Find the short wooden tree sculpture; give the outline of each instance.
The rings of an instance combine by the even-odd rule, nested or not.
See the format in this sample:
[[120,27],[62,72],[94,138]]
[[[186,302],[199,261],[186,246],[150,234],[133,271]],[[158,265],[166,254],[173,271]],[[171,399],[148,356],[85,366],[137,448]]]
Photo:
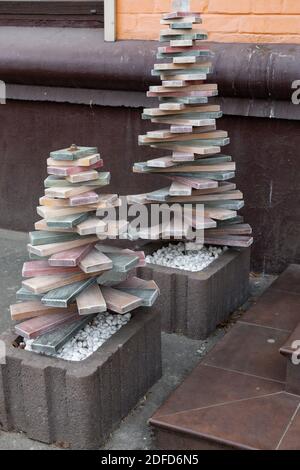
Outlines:
[[120,201],[116,194],[104,194],[99,191],[110,183],[110,172],[100,172],[103,162],[96,148],[79,147],[74,145],[64,150],[52,152],[47,162],[47,170],[49,175],[45,181],[45,195],[40,198],[40,204],[36,211],[43,218],[35,224],[35,231],[29,233],[30,241],[28,248],[31,261],[25,262],[22,272],[23,279],[22,287],[17,293],[17,299],[23,302],[11,305],[11,315],[13,320],[18,322],[14,327],[21,340],[36,339],[30,346],[33,351],[47,353],[55,353],[98,314],[108,310],[113,313],[126,314],[141,306],[151,306],[158,296],[158,288],[153,281],[144,281],[135,277],[128,278],[133,269],[144,264],[144,254],[101,243],[98,239],[115,237],[119,231],[126,229],[126,224],[115,220],[107,221],[97,217],[97,210],[111,208],[119,205]]

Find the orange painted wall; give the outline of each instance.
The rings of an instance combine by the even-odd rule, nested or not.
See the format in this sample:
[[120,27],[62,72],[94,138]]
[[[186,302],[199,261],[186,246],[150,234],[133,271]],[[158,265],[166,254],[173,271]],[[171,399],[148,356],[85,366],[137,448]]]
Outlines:
[[[203,26],[209,33],[209,40],[220,42],[239,42],[300,43],[300,0],[191,0],[191,10],[203,13]],[[153,40],[158,38],[160,26],[159,22],[161,13],[171,11],[171,0],[117,0],[117,39],[132,39]]]

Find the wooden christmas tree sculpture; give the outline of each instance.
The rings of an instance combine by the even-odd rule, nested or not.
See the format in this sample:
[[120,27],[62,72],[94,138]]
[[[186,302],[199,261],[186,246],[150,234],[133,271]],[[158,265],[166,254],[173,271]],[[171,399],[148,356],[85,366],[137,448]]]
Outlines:
[[[160,76],[163,83],[159,86],[151,86],[147,96],[159,98],[159,107],[144,110],[142,117],[161,127],[139,137],[139,144],[166,151],[165,156],[140,163],[135,163],[133,171],[137,173],[153,173],[167,177],[170,183],[167,187],[148,194],[129,196],[129,203],[139,202],[147,205],[156,202],[187,204],[204,204],[204,241],[208,244],[242,247],[250,246],[253,241],[251,229],[236,212],[244,206],[243,195],[231,180],[235,177],[236,166],[231,157],[222,153],[220,149],[230,143],[227,132],[216,130],[216,120],[222,116],[220,105],[208,104],[210,97],[215,97],[218,93],[217,85],[205,83],[207,76],[212,70],[211,53],[206,43],[207,33],[200,28],[201,20],[200,13],[189,12],[189,0],[175,0],[172,5],[179,10],[163,15],[160,23],[165,26],[161,31],[160,40],[163,44],[158,50],[157,58],[162,61],[154,65],[153,76]],[[162,225],[151,236],[161,238],[165,230]],[[191,216],[191,227],[195,228],[195,214],[193,208]],[[174,235],[177,229],[173,227],[169,235]]]
[[42,219],[35,224],[35,231],[31,232],[28,247],[31,261],[25,262],[22,273],[23,278],[22,287],[17,293],[17,299],[23,301],[11,306],[11,318],[19,323],[14,328],[20,337],[28,339],[37,338],[30,347],[37,352],[55,352],[99,313],[109,310],[114,313],[126,314],[140,306],[151,306],[158,295],[158,289],[155,283],[128,276],[133,269],[144,264],[144,253],[119,248],[99,242],[99,238],[115,237],[119,229],[126,230],[126,223],[102,220],[97,217],[97,210],[111,208],[119,205],[120,201],[117,195],[100,193],[100,190],[110,182],[110,173],[98,171],[104,165],[96,148],[79,147],[73,145],[69,148],[51,153],[47,163],[48,176],[45,181],[45,194],[40,200],[40,206],[36,209]]

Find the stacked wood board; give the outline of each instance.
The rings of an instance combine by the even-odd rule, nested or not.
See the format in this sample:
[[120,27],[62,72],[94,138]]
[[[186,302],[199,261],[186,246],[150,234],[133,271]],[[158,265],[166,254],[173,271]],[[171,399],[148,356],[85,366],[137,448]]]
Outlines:
[[22,273],[23,279],[21,288],[17,293],[17,298],[20,302],[10,306],[12,320],[16,321],[15,332],[23,338],[30,339],[38,338],[37,344],[32,343],[32,349],[38,352],[43,352],[52,347],[41,336],[51,333],[48,340],[61,347],[97,314],[108,310],[120,314],[125,314],[141,306],[152,306],[159,293],[157,285],[152,281],[145,281],[134,276],[135,267],[144,266],[145,254],[99,242],[99,238],[115,238],[116,231],[127,229],[126,222],[101,220],[97,215],[98,209],[108,209],[120,205],[118,195],[105,193],[101,190],[110,183],[110,173],[101,171],[103,162],[96,148],[73,145],[69,148],[52,152],[47,162],[48,176],[45,181],[45,194],[41,197],[37,212],[41,218],[35,225],[35,231],[30,232],[28,248],[30,260],[24,263]]
[[[134,173],[147,174],[155,174],[166,177],[169,184],[164,188],[150,193],[128,197],[128,203],[152,204],[161,202],[170,206],[174,204],[191,204],[195,207],[190,212],[189,228],[192,232],[196,230],[196,205],[204,205],[203,222],[204,242],[209,244],[239,247],[249,247],[253,242],[251,226],[245,224],[238,212],[244,205],[243,195],[232,181],[236,172],[236,165],[231,156],[224,153],[224,149],[230,142],[227,131],[217,130],[216,124],[222,113],[219,105],[209,103],[210,98],[217,96],[218,88],[216,84],[207,84],[206,80],[212,69],[212,54],[206,42],[208,36],[201,26],[202,21],[200,13],[189,11],[189,2],[185,0],[175,0],[172,5],[178,5],[181,10],[162,15],[161,23],[163,27],[160,34],[161,45],[158,49],[157,58],[159,62],[155,64],[151,74],[160,77],[162,83],[158,86],[150,86],[147,96],[159,98],[159,107],[144,109],[142,118],[158,125],[158,129],[149,132],[145,135],[139,136],[139,144],[164,151],[164,155],[144,162],[136,163],[133,168]],[[165,238],[166,227],[161,224],[151,231],[151,238]],[[167,228],[171,238],[178,235],[175,218]],[[140,238],[148,238],[150,234],[140,231]],[[181,234],[184,238],[187,234],[182,230]]]

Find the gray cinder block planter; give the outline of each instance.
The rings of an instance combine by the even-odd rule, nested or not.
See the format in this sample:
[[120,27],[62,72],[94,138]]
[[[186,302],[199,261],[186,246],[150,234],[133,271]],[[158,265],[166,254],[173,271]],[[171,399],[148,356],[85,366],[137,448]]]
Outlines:
[[74,449],[97,449],[151,387],[161,376],[161,355],[160,314],[156,311],[137,309],[129,323],[120,330],[89,358],[84,361],[75,363],[42,356],[13,347],[12,342],[16,336],[6,332],[0,337],[6,344],[6,364],[0,366],[0,429],[7,431],[18,431],[26,433],[29,438],[47,443],[58,443]]
[[161,294],[153,309],[162,313],[162,328],[164,332],[181,334],[194,339],[205,339],[216,329],[217,325],[227,320],[230,314],[237,308],[246,301],[249,293],[250,248],[239,250],[229,250],[201,272],[195,273],[151,264],[139,269],[139,276],[145,279],[153,279],[161,289]]

